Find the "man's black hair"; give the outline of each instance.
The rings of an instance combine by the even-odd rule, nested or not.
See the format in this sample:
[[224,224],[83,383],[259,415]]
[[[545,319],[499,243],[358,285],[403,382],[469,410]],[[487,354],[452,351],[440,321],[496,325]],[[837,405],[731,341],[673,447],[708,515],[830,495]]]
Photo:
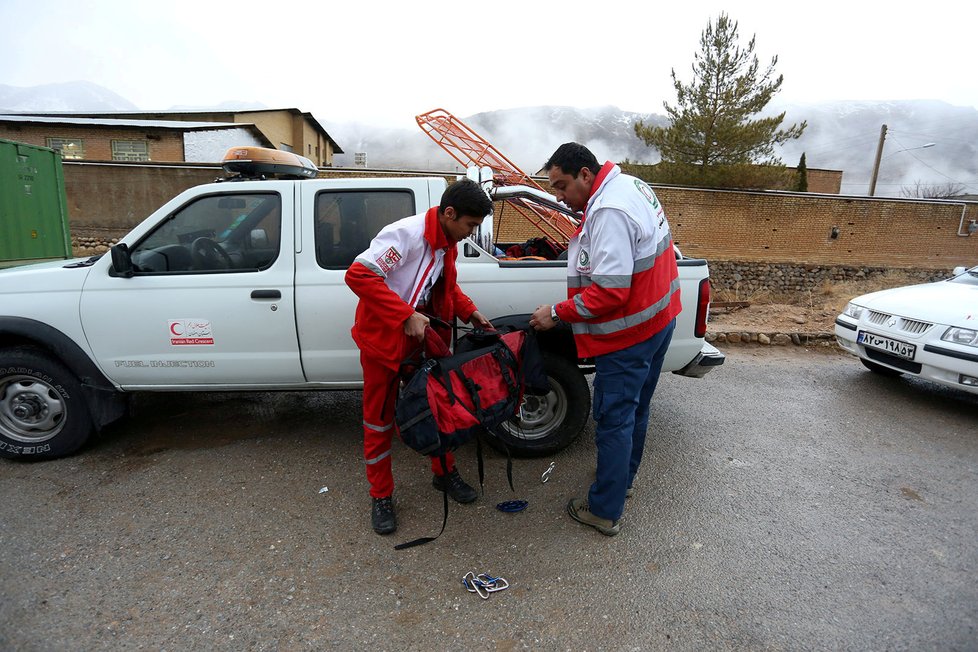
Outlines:
[[454,208],[456,213],[460,217],[465,216],[483,218],[492,212],[492,202],[479,184],[468,178],[464,178],[452,183],[446,190],[441,198],[440,209],[442,213],[450,206]]
[[600,172],[601,166],[592,152],[584,146],[575,142],[570,142],[562,145],[557,149],[544,165],[544,170],[548,172],[552,167],[559,167],[563,173],[571,175],[576,178],[582,168],[587,168],[596,175]]

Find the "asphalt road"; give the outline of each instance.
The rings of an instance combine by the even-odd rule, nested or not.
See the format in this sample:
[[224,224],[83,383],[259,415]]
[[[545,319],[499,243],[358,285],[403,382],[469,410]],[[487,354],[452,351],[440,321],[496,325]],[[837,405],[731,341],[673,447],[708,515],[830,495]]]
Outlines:
[[[0,463],[0,650],[201,649],[252,650],[351,649],[625,650],[978,649],[978,398],[909,380],[889,380],[869,373],[853,358],[804,350],[731,347],[726,365],[701,381],[666,375],[657,394],[647,457],[619,537],[607,538],[565,516],[565,500],[584,491],[593,474],[592,432],[557,457],[515,461],[516,494],[507,489],[504,458],[489,454],[485,496],[472,506],[453,505],[446,532],[436,543],[396,552],[392,544],[439,531],[442,498],[431,487],[425,459],[400,445],[394,451],[400,531],[386,539],[372,533],[361,458],[358,393],[140,396],[138,417],[118,425],[79,456],[45,463]],[[469,570],[504,576],[511,586],[485,600],[466,592],[459,579]],[[524,513],[501,514],[494,504],[517,496],[530,502]],[[473,448],[459,454],[463,476],[476,478]],[[539,476],[554,461],[553,479],[543,485]]]

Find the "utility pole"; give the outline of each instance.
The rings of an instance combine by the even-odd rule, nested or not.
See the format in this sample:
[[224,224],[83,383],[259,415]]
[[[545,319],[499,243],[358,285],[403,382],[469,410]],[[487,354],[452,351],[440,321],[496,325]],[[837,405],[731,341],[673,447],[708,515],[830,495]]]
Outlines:
[[879,139],[869,190],[869,196],[874,196],[883,148],[887,130],[887,125],[883,124],[881,128]]

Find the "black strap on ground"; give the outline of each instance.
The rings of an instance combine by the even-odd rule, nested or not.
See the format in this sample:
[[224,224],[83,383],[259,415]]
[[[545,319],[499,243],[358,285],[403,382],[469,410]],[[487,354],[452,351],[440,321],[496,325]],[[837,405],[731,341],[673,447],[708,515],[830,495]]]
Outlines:
[[[423,537],[393,546],[395,550],[402,550],[425,544],[435,540],[442,535],[446,527],[449,510],[448,493],[448,484],[446,480],[442,483],[443,503],[443,520],[440,532],[435,537]],[[441,470],[447,474],[447,461],[446,456],[443,452],[440,456]]]
[[477,432],[475,436],[477,457],[478,474],[481,492],[484,496],[484,460],[482,448],[482,438],[481,433]]

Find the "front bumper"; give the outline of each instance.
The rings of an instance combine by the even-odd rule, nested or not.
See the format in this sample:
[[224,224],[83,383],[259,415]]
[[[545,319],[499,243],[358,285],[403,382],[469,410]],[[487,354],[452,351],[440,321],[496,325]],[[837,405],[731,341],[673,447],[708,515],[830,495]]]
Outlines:
[[[915,341],[917,348],[916,354],[913,361],[905,361],[863,346],[856,341],[861,324],[841,316],[836,319],[835,333],[837,341],[842,349],[862,359],[917,377],[974,394],[978,394],[978,386],[961,383],[963,377],[978,378],[978,356],[965,351],[954,350],[950,345],[944,346],[924,341]],[[891,333],[879,327],[870,327],[865,330],[908,342],[906,335],[899,333]]]
[[695,358],[682,368],[672,372],[675,374],[690,377],[701,378],[714,368],[725,363],[725,355],[716,348],[710,344],[704,343],[700,351]]

